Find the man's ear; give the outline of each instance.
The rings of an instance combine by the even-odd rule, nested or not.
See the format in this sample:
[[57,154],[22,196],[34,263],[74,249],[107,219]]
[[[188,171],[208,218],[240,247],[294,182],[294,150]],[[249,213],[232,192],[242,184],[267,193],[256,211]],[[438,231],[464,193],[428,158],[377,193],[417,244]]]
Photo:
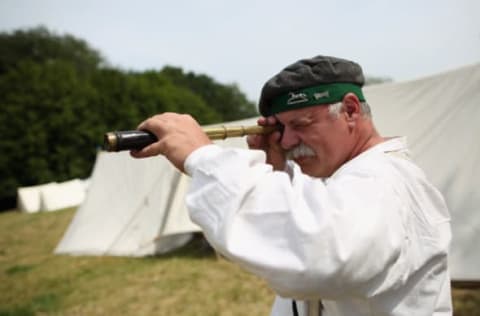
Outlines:
[[362,114],[360,113],[361,109],[360,102],[357,96],[353,93],[348,93],[344,96],[343,100],[344,108],[344,112],[347,118],[347,121],[351,121],[356,119]]

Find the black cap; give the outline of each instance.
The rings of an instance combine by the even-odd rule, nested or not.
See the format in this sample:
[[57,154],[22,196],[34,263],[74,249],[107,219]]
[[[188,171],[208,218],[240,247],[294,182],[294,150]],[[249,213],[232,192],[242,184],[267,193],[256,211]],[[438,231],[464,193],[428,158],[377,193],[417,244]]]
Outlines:
[[361,88],[364,83],[364,78],[362,69],[359,64],[351,61],[339,58],[327,56],[317,56],[309,59],[302,59],[287,67],[280,72],[265,83],[262,89],[259,104],[260,113],[264,116],[268,116],[272,114],[271,108],[273,98],[304,89],[325,84],[346,83],[352,84]]

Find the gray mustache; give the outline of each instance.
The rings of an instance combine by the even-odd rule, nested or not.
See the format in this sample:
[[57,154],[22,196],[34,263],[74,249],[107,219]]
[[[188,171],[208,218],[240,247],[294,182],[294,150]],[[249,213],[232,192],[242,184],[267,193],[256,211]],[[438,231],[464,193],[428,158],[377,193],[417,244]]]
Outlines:
[[288,151],[286,155],[288,160],[292,160],[299,157],[308,157],[315,156],[315,153],[312,148],[311,148],[303,143],[300,143],[300,144],[293,148]]

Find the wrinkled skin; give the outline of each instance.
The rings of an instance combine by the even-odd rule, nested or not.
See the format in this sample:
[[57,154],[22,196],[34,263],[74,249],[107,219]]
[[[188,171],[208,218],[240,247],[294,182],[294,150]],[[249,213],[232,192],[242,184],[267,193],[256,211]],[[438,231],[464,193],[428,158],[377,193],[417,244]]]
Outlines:
[[[376,131],[371,120],[363,116],[358,98],[354,94],[348,93],[342,101],[342,107],[338,116],[332,116],[327,105],[314,106],[280,113],[272,117],[258,119],[258,125],[270,125],[279,123],[284,126],[283,135],[278,132],[266,136],[258,135],[249,136],[247,142],[252,149],[263,149],[267,154],[267,162],[272,164],[275,170],[282,170],[285,166],[285,160],[288,152],[294,152],[292,159],[299,165],[304,173],[314,177],[329,177],[342,165],[369,148],[383,141],[383,139]],[[301,145],[310,151],[300,151],[296,150]]]

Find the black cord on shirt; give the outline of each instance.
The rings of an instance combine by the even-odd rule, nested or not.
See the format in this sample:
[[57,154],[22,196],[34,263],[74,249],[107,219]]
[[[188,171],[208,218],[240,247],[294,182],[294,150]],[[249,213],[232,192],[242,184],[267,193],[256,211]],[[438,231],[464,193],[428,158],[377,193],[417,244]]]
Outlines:
[[298,314],[297,305],[295,300],[292,300],[292,304],[293,316],[298,316]]
[[[292,300],[292,304],[293,316],[298,316],[298,312],[297,305],[295,300]],[[321,316],[323,313],[323,307],[324,309],[323,305],[321,301],[319,301],[319,316]]]

